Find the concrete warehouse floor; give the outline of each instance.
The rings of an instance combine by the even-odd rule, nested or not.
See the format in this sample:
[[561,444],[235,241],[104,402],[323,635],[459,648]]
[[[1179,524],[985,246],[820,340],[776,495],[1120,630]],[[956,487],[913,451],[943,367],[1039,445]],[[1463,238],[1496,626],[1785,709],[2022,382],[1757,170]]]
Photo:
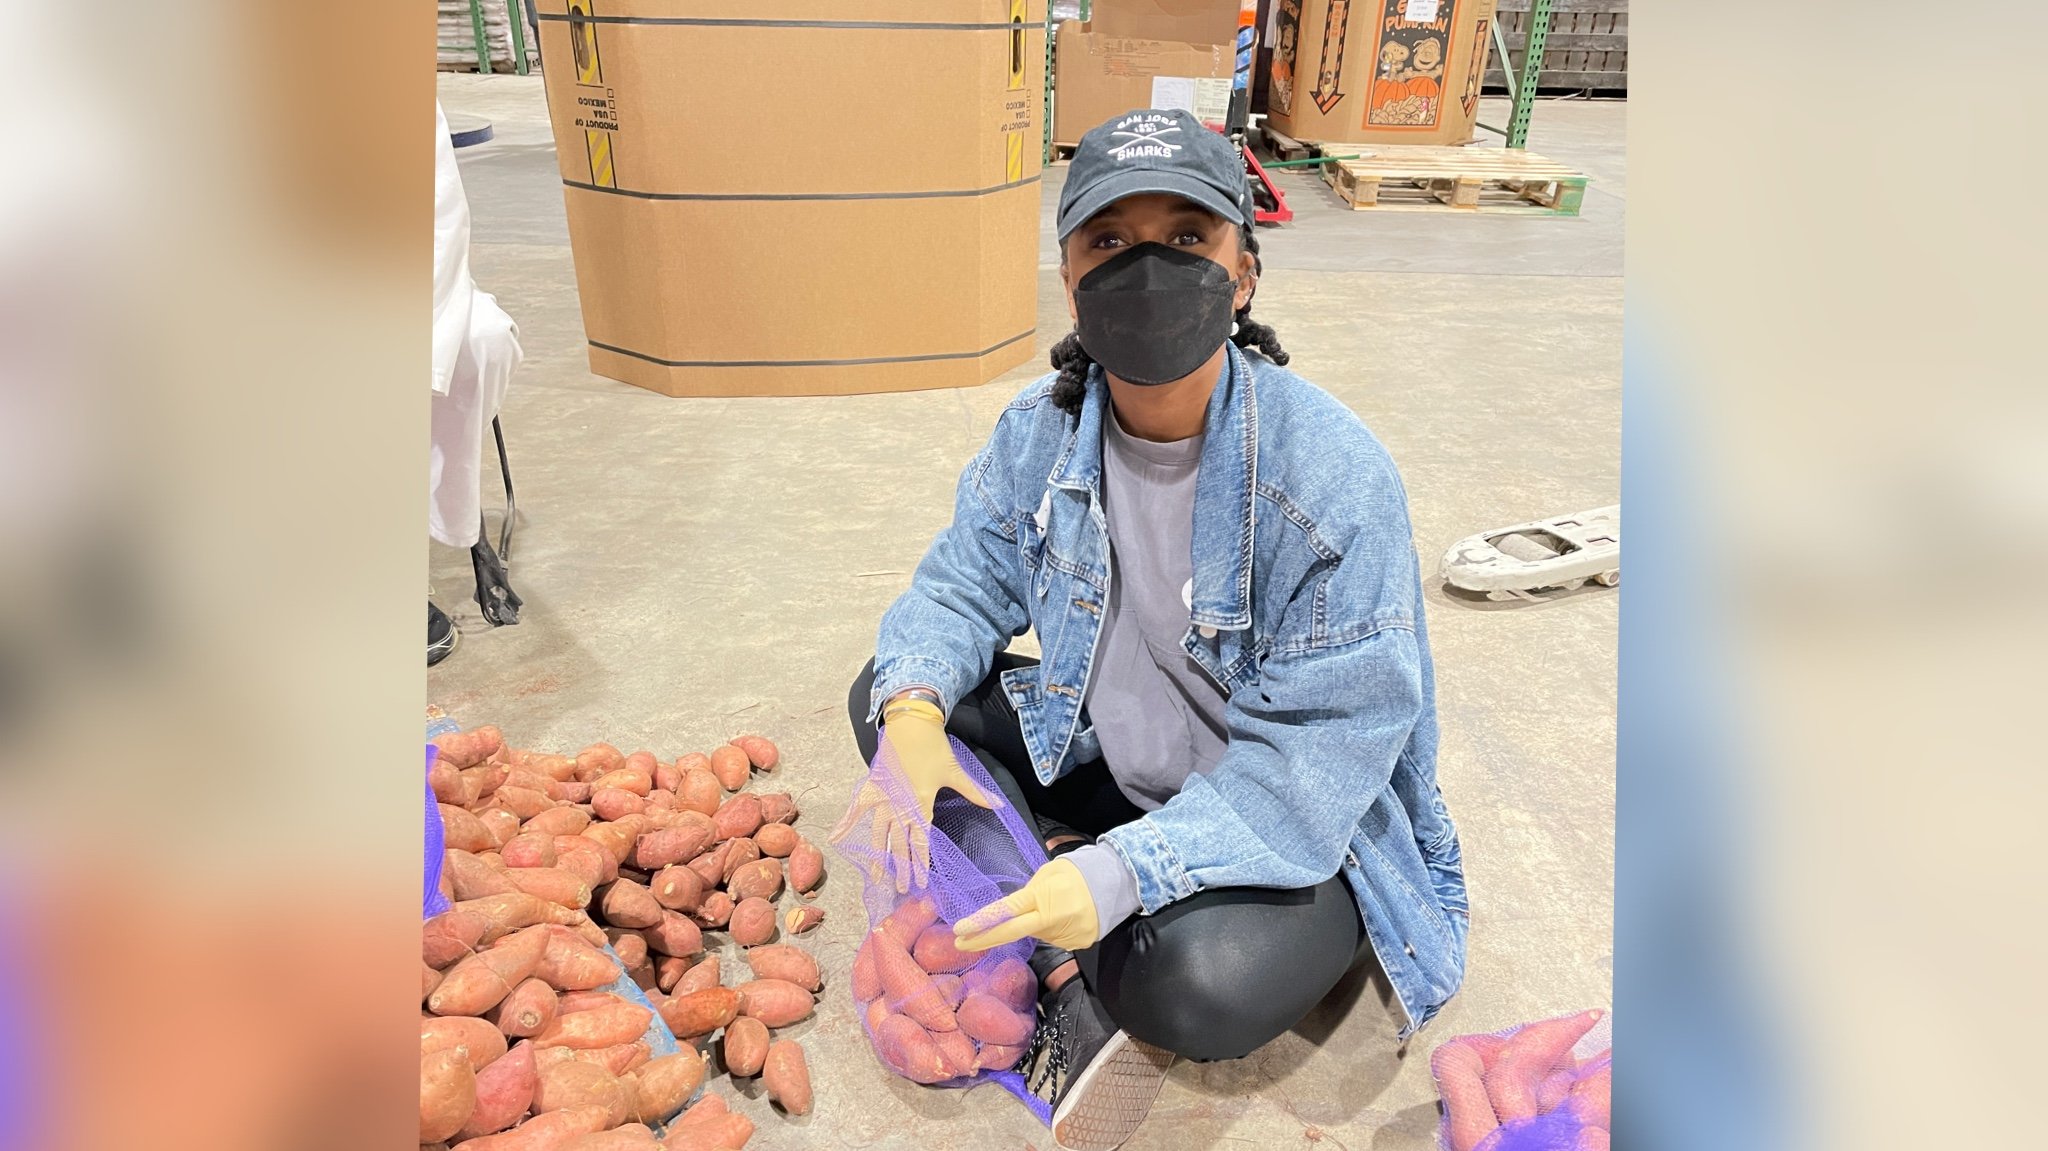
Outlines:
[[[459,153],[473,216],[472,274],[518,322],[527,356],[503,412],[522,515],[511,566],[523,622],[493,631],[476,611],[466,553],[435,546],[430,565],[438,600],[464,628],[457,652],[428,676],[430,699],[467,724],[497,722],[518,745],[570,751],[599,738],[671,757],[752,729],[779,741],[786,766],[767,782],[803,795],[802,831],[822,841],[862,771],[842,714],[847,685],[871,651],[877,621],[950,511],[954,481],[1006,402],[1044,369],[1042,350],[1068,329],[1049,237],[1041,265],[1040,357],[976,390],[816,399],[670,399],[589,374],[558,176],[539,77],[441,75],[444,108],[491,119],[496,139]],[[1428,595],[1442,728],[1440,781],[1462,836],[1474,914],[1466,988],[1403,1052],[1380,987],[1349,987],[1271,1045],[1235,1063],[1178,1065],[1132,1151],[1308,1146],[1407,1151],[1432,1148],[1437,1109],[1427,1055],[1447,1037],[1611,1003],[1617,591],[1589,588],[1534,606],[1453,599],[1436,586]],[[1402,467],[1425,565],[1467,533],[1619,499],[1625,104],[1547,100],[1535,109],[1531,148],[1594,175],[1581,219],[1352,213],[1312,174],[1283,175],[1297,222],[1261,232],[1267,260],[1256,313],[1277,327],[1299,370],[1361,413]],[[808,1046],[818,1105],[804,1121],[774,1115],[756,1085],[728,1095],[758,1123],[755,1148],[1051,1148],[1050,1135],[1000,1088],[941,1092],[894,1078],[869,1053],[844,980],[863,922],[857,873],[828,854],[827,923],[813,935],[830,981],[817,1016],[795,1029]],[[1043,182],[1048,224],[1065,168],[1054,167]],[[1505,124],[1505,102],[1494,100],[1481,120]]]

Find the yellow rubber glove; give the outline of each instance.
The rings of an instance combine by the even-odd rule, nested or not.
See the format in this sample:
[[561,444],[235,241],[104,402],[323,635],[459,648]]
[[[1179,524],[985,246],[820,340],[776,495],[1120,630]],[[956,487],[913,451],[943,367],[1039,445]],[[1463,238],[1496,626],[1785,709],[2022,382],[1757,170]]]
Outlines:
[[889,748],[915,802],[915,811],[900,811],[882,787],[871,779],[860,786],[846,815],[829,836],[834,843],[841,841],[863,817],[873,813],[869,831],[874,858],[889,861],[899,893],[926,886],[929,874],[929,831],[937,792],[948,787],[973,804],[992,809],[991,801],[969,778],[953,755],[941,710],[927,700],[912,698],[886,704],[881,738]]
[[1014,893],[980,909],[955,924],[955,946],[961,950],[981,951],[1029,936],[1061,949],[1078,950],[1091,946],[1098,938],[1098,913],[1082,872],[1068,859],[1056,859],[1039,868],[1026,885]]

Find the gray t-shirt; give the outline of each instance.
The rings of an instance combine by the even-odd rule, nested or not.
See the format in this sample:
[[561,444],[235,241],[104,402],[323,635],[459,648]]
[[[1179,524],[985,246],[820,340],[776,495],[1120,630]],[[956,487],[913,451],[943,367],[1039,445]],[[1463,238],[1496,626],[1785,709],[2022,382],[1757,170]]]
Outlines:
[[[1166,444],[1129,437],[1112,417],[1105,421],[1103,497],[1112,551],[1112,576],[1085,701],[1108,767],[1119,788],[1139,809],[1155,810],[1177,793],[1192,772],[1208,772],[1221,759],[1228,740],[1223,689],[1180,646],[1190,625],[1191,541],[1201,436]],[[1139,909],[1134,879],[1112,849],[1089,845],[1069,855],[1087,878],[1104,932]]]

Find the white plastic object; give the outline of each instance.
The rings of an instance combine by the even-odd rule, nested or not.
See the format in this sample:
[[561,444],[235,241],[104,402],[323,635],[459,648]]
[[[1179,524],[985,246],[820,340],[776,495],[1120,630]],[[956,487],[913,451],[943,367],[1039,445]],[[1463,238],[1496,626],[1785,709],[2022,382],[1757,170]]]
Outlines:
[[1538,590],[1571,590],[1590,580],[1606,587],[1615,587],[1620,581],[1619,554],[1620,508],[1618,504],[1574,514],[1527,522],[1469,536],[1452,545],[1443,558],[1442,577],[1451,586],[1497,598],[1534,599],[1529,593]]

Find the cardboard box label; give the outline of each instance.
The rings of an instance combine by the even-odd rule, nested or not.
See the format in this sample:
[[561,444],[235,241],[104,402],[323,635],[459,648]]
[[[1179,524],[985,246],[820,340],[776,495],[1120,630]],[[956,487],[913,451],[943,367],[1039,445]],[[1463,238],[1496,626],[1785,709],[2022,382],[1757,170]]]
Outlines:
[[[1440,120],[1444,102],[1444,74],[1449,45],[1451,17],[1456,5],[1416,4],[1414,0],[1385,0],[1372,87],[1365,106],[1362,127],[1436,128]],[[1330,20],[1336,21],[1337,5],[1333,1]]]
[[603,83],[602,60],[598,43],[598,24],[586,18],[594,14],[594,0],[568,0],[569,28],[577,95],[573,124],[583,131],[586,156],[591,185],[604,188],[616,188],[615,134],[619,128],[615,93]]
[[1226,78],[1161,75],[1152,78],[1150,107],[1162,110],[1180,109],[1188,111],[1204,123],[1222,123],[1227,116],[1232,82]]

